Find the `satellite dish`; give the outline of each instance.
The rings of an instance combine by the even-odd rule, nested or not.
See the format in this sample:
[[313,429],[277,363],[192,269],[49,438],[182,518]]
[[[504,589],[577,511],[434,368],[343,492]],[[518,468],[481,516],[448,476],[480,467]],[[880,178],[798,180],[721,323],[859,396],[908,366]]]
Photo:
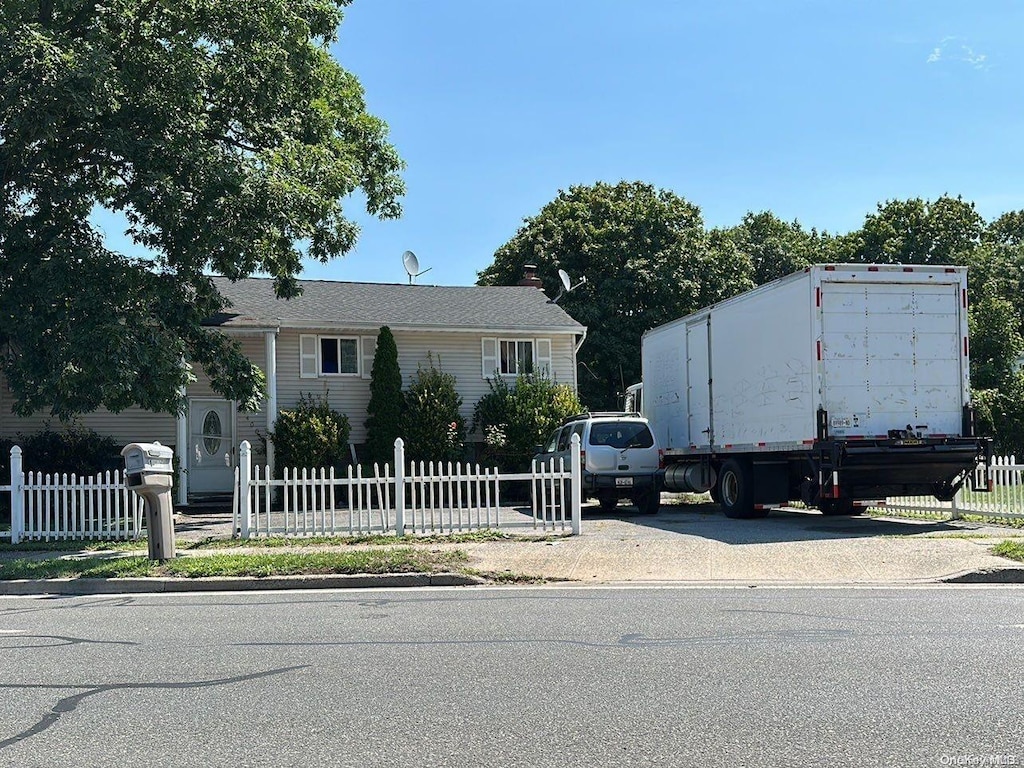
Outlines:
[[413,284],[414,278],[429,271],[432,267],[421,271],[418,257],[410,250],[406,250],[402,256],[403,264],[406,271],[409,276],[409,283]]
[[558,269],[557,272],[562,285],[562,289],[554,299],[550,299],[548,303],[557,304],[565,294],[586,283],[586,278],[584,275],[577,284],[573,286],[569,274],[563,269]]

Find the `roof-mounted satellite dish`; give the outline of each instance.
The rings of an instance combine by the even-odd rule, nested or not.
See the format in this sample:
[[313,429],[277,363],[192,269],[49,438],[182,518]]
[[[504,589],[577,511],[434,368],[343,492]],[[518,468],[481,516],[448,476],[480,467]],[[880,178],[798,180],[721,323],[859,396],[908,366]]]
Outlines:
[[431,267],[421,271],[418,258],[412,251],[406,250],[402,256],[404,267],[409,277],[409,284],[413,284],[414,278],[431,270]]
[[586,278],[584,275],[577,284],[573,286],[569,274],[563,269],[559,269],[557,272],[562,285],[562,289],[554,299],[550,299],[548,303],[557,304],[565,294],[586,283]]

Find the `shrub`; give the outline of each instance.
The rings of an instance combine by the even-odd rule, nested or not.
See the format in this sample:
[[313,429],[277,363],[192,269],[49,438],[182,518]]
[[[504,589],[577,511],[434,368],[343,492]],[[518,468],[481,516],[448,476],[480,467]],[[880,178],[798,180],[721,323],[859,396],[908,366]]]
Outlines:
[[367,409],[368,417],[365,423],[367,430],[367,462],[385,464],[393,461],[394,441],[400,436],[403,401],[401,372],[399,367],[397,349],[393,334],[385,325],[380,329],[371,373],[370,398]]
[[64,473],[89,476],[108,470],[118,470],[124,466],[120,453],[123,446],[116,443],[112,437],[101,435],[90,429],[74,427],[65,432],[57,432],[48,428],[32,435],[18,435],[15,440],[0,440],[0,480],[9,479],[10,448],[14,445],[21,446],[23,453],[23,467],[26,472]]
[[466,430],[466,422],[459,412],[463,400],[457,390],[455,377],[435,367],[432,355],[428,354],[428,364],[426,368],[420,366],[405,396],[405,408],[402,421],[407,457],[416,461],[458,461],[462,456]]
[[347,463],[350,426],[348,417],[331,409],[326,397],[310,394],[301,394],[298,404],[292,409],[280,411],[273,431],[269,435],[275,449],[275,463],[279,477],[284,467],[315,468],[338,468]]
[[537,445],[542,444],[556,427],[566,418],[583,411],[577,395],[569,385],[556,383],[545,377],[529,374],[519,376],[511,386],[502,378],[488,379],[490,392],[479,400],[474,410],[473,431],[481,430],[484,440],[484,460],[495,464],[503,470],[522,471],[527,468]]

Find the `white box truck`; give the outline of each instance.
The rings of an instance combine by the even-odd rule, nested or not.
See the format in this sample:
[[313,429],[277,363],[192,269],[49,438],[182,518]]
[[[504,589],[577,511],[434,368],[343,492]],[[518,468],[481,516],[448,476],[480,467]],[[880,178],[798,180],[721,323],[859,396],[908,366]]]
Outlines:
[[928,495],[947,501],[991,454],[991,440],[975,436],[970,396],[966,268],[944,265],[816,265],[644,333],[642,341],[642,408],[664,453],[664,487],[669,490],[710,491],[728,517],[763,517],[773,507],[798,499],[826,514],[853,514],[858,502],[891,496]]

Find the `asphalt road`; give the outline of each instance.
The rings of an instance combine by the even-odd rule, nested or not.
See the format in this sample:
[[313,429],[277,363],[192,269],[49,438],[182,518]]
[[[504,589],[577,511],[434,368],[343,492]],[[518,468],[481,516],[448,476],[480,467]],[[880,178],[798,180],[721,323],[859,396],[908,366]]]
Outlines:
[[1019,587],[932,586],[891,588],[511,588],[0,599],[0,766],[33,766],[523,766],[856,765],[875,766],[1024,765],[1024,594]]

